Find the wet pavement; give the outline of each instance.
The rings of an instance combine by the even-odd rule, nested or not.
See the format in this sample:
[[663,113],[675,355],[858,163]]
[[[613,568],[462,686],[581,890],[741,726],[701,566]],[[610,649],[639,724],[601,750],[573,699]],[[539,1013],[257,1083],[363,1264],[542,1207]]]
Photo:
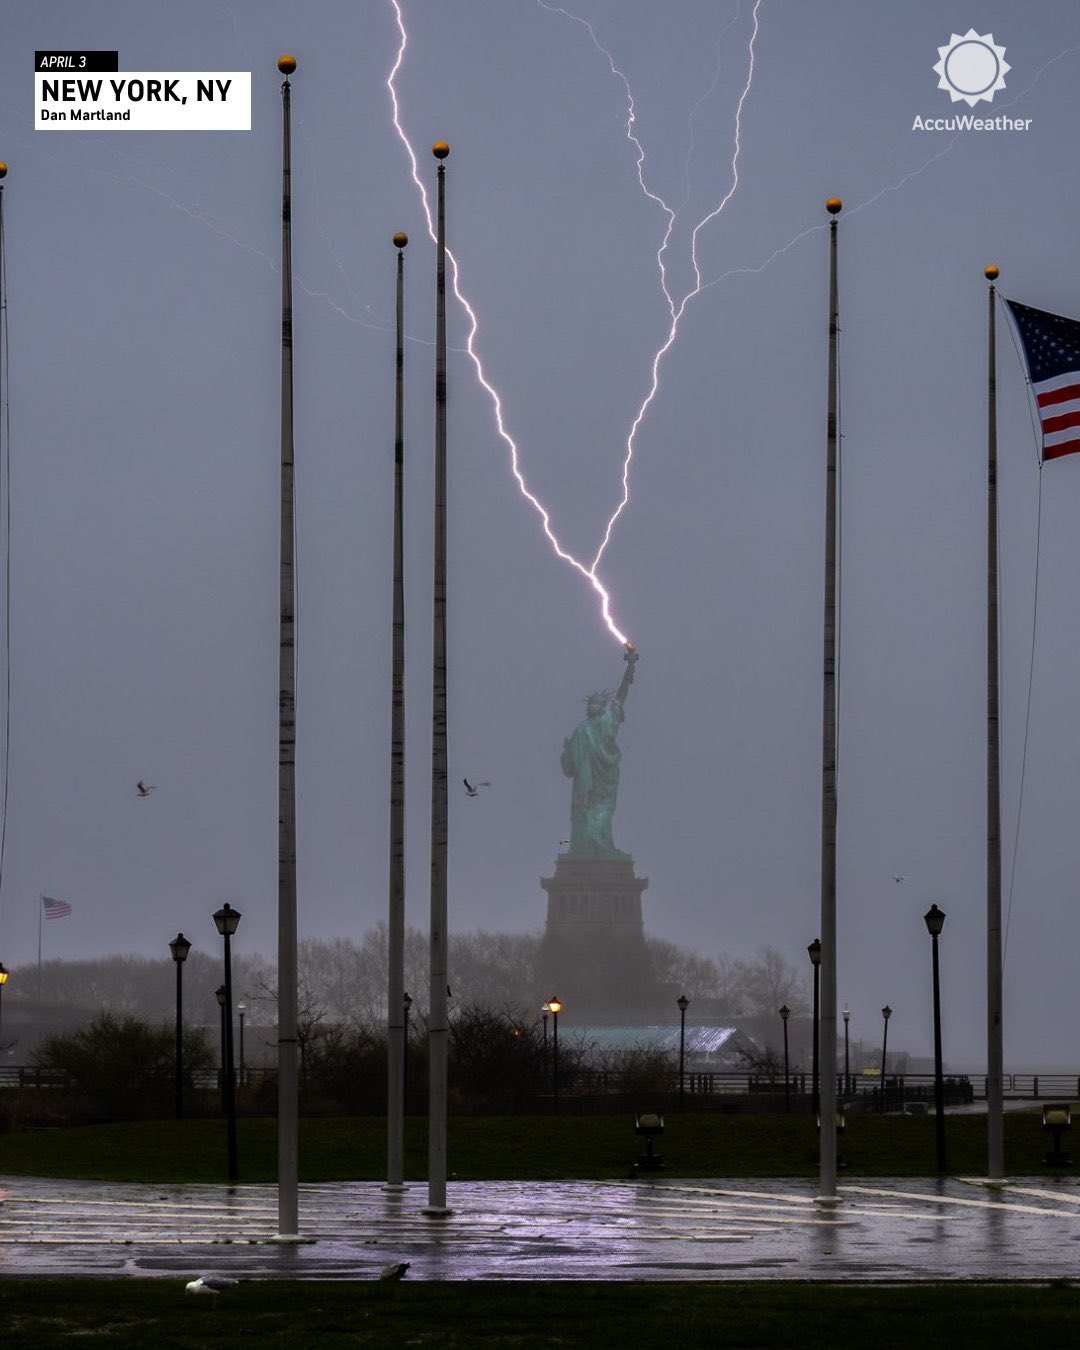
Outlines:
[[840,1187],[841,1204],[832,1209],[817,1204],[810,1181],[504,1182],[450,1183],[448,1218],[423,1215],[427,1187],[417,1183],[394,1195],[376,1183],[320,1184],[300,1188],[301,1245],[276,1243],[276,1188],[112,1184],[0,1178],[0,1275],[183,1276],[211,1273],[250,1278],[372,1279],[390,1262],[409,1261],[409,1278],[436,1280],[822,1280],[909,1281],[949,1279],[1014,1281],[1080,1278],[1080,1181],[1036,1179],[989,1183],[984,1179],[855,1181]]

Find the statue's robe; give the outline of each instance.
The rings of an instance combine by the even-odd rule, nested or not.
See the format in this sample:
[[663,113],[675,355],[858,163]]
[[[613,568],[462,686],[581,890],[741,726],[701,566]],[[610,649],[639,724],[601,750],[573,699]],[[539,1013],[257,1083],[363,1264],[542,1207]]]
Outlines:
[[622,703],[612,698],[603,713],[585,718],[565,742],[561,762],[563,773],[572,780],[570,855],[593,857],[626,857],[615,847],[612,836],[612,820],[617,800],[621,754],[616,737],[624,716]]

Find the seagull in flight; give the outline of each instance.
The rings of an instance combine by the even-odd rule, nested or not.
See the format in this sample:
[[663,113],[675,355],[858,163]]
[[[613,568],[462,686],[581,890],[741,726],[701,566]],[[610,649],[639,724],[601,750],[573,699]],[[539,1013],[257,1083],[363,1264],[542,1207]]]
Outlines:
[[467,795],[471,797],[475,797],[479,795],[479,789],[491,785],[489,781],[481,781],[474,785],[470,783],[468,779],[464,777],[463,782]]
[[137,791],[139,797],[148,797],[152,791],[156,789],[156,785],[149,784],[142,780],[139,780],[136,785]]
[[903,882],[906,878],[902,875],[898,875],[894,874],[894,881],[899,884]]

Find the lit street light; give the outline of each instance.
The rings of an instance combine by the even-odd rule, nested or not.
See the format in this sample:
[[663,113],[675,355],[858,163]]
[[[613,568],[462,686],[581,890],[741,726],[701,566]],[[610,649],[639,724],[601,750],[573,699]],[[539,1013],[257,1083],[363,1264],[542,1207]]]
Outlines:
[[223,1014],[225,1035],[224,1042],[224,1082],[227,1125],[228,1179],[231,1184],[238,1180],[235,1085],[233,1049],[231,964],[231,939],[237,929],[241,915],[226,902],[213,916],[215,924],[224,941],[224,970],[225,976]]
[[[9,973],[2,963],[0,963],[0,1029],[2,1029],[2,998],[3,988],[9,978]],[[2,1041],[0,1041],[0,1047],[2,1047]]]
[[554,996],[548,1000],[548,1008],[553,1018],[553,1075],[554,1113],[559,1114],[559,1079],[558,1056],[558,1016],[564,1005]]
[[175,1024],[175,1119],[181,1119],[183,1115],[183,1033],[182,1010],[182,967],[188,956],[192,944],[180,933],[168,944],[176,967]]
[[935,1074],[936,1152],[937,1171],[943,1174],[946,1170],[946,1153],[940,1000],[938,939],[946,917],[935,902],[923,918],[932,940],[932,962]]

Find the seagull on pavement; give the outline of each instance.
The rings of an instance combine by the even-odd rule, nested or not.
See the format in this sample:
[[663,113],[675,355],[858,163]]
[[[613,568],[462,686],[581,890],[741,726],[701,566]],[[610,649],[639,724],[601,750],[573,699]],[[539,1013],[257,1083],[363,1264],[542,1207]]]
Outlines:
[[382,1269],[378,1277],[379,1281],[397,1281],[403,1279],[410,1266],[410,1262],[404,1261],[391,1264]]

